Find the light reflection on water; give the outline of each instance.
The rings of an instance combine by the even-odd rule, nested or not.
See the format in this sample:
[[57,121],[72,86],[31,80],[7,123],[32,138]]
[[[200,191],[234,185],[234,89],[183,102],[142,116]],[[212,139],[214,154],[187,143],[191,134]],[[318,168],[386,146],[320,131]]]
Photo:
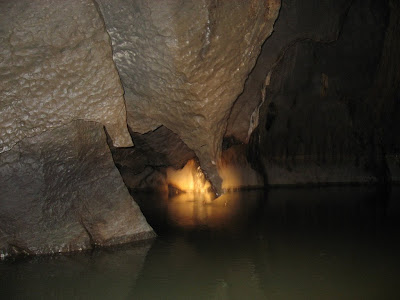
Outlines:
[[168,199],[158,195],[134,195],[150,223],[160,236],[152,242],[120,249],[97,250],[92,253],[67,256],[45,257],[0,264],[0,293],[4,298],[41,299],[215,299],[398,299],[400,294],[398,290],[400,270],[400,189],[393,189],[391,196],[371,188],[341,188],[301,189],[278,189],[267,192],[255,191],[227,194],[213,201],[189,194],[182,194]]
[[[183,193],[165,200],[165,204],[167,216],[170,223],[168,224],[187,229],[194,228],[210,228],[219,229],[224,228],[229,229],[231,223],[240,221],[243,211],[241,205],[241,199],[244,194],[236,193],[231,193],[225,194],[215,199],[209,194]],[[248,201],[246,204],[246,209],[255,210],[254,206],[258,203],[255,201]]]

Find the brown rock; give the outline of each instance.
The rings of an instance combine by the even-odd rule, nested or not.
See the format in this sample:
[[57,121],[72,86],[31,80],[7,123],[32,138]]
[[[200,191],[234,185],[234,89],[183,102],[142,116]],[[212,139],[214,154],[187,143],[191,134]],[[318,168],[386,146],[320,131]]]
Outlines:
[[31,137],[78,119],[101,122],[106,128],[116,146],[128,146],[132,145],[126,124],[126,114],[122,88],[112,58],[110,41],[102,20],[92,1],[86,0],[59,1],[55,0],[42,0],[34,1],[23,0],[19,1],[0,1],[0,76],[1,80],[0,91],[0,153],[9,150],[19,141],[27,137]]
[[95,122],[75,121],[67,125],[31,138],[26,138],[15,145],[12,150],[0,154],[0,253],[3,255],[19,253],[40,254],[71,251],[91,248],[95,245],[108,245],[128,242],[153,237],[154,233],[126,188],[112,160],[102,125]]
[[201,166],[219,193],[221,189],[221,181],[216,168],[220,158],[222,140],[231,106],[242,90],[245,79],[253,66],[260,51],[261,45],[271,32],[280,7],[280,0],[258,1],[199,1],[195,0],[187,1],[110,1],[98,0],[113,46],[113,56],[124,86],[128,115],[128,123],[132,130],[143,133],[163,125],[175,132],[196,154],[200,161]]

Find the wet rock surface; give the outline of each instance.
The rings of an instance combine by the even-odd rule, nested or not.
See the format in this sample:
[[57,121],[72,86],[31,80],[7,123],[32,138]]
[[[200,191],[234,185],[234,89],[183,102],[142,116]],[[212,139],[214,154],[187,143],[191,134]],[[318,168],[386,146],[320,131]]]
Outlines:
[[106,126],[108,132],[116,146],[132,146],[126,124],[126,114],[122,88],[112,57],[110,40],[98,11],[92,1],[86,0],[59,1],[55,0],[23,1],[0,1],[0,76],[1,80],[0,91],[0,153],[9,150],[19,141],[27,137],[31,137],[78,119],[99,122]]
[[113,56],[124,87],[128,116],[128,124],[133,131],[143,133],[164,125],[178,135],[188,147],[194,150],[204,171],[218,193],[221,189],[221,179],[218,174],[217,167],[221,152],[222,139],[226,128],[227,120],[232,104],[241,92],[247,75],[254,65],[262,43],[271,34],[275,20],[279,14],[280,0],[258,1],[164,1],[160,2],[136,1],[108,1],[98,0],[97,2],[104,17],[107,30],[111,37],[113,48]]
[[[377,1],[345,0],[334,1],[290,0],[248,1],[209,1],[75,0],[66,2],[54,0],[22,1],[0,1],[0,254],[64,252],[149,238],[154,235],[124,184],[133,189],[162,189],[168,186],[167,170],[180,169],[191,159],[197,175],[197,161],[218,194],[225,189],[266,184],[386,183],[400,181],[400,55],[400,4],[394,0]],[[107,145],[103,126],[110,139]]]
[[124,181],[128,188],[135,190],[165,190],[167,187],[166,174],[166,168],[170,167],[174,169],[182,169],[188,161],[196,157],[195,153],[179,138],[179,136],[164,126],[162,126],[152,131],[142,134],[130,132],[135,145],[134,147],[122,148],[111,147],[114,161],[119,170]]
[[240,189],[263,188],[265,183],[262,174],[253,168],[247,158],[247,153],[246,144],[236,144],[238,145],[233,145],[228,148],[223,150],[221,164],[220,173],[223,180],[223,184],[222,185],[224,190],[228,191]]
[[0,1],[0,211],[0,256],[16,254],[42,254],[73,251],[149,238],[154,234],[128,192],[113,162],[105,137],[103,125],[115,146],[131,146],[132,142],[127,127],[123,90],[112,58],[111,43],[102,19],[94,3],[86,0],[60,1],[39,0],[35,1]]
[[94,122],[75,121],[67,125],[31,138],[27,138],[15,145],[13,149],[0,154],[0,250],[2,255],[23,253],[30,254],[42,254],[89,249],[97,245],[103,246],[129,242],[149,238],[155,235],[152,229],[147,223],[138,206],[132,199],[113,162],[102,125]]
[[393,33],[398,24],[399,10],[395,1],[302,1],[288,0],[283,2],[279,18],[275,24],[274,33],[266,42],[255,67],[246,83],[244,91],[233,107],[226,135],[244,143],[249,142],[249,156],[254,168],[264,175],[268,184],[289,184],[384,183],[398,178],[398,163],[399,145],[397,137],[400,133],[398,98],[400,80],[393,69],[399,67],[398,58],[393,57],[400,41]]
[[233,107],[230,115],[226,132],[226,137],[232,137],[244,143],[247,143],[253,130],[257,127],[259,119],[259,109],[265,98],[265,89],[269,84],[271,77],[272,71],[277,63],[283,56],[286,50],[298,42],[305,40],[310,40],[324,42],[334,41],[338,38],[344,18],[346,17],[351,1],[345,0],[333,1],[303,0],[283,0],[281,6],[279,16],[275,24],[273,34],[263,46],[259,57],[255,66],[245,84],[243,93],[239,96]]

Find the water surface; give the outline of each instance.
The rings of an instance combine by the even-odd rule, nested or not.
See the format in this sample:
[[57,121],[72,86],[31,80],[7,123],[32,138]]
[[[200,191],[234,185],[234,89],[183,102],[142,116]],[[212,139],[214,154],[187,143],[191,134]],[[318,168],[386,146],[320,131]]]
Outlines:
[[394,188],[389,192],[363,187],[288,189],[275,189],[268,191],[251,191],[231,193],[213,201],[200,195],[183,194],[168,198],[160,195],[138,194],[134,196],[148,220],[159,235],[154,241],[120,248],[101,249],[88,253],[64,256],[40,257],[10,261],[0,263],[0,298],[5,299],[250,299],[400,299],[400,188]]

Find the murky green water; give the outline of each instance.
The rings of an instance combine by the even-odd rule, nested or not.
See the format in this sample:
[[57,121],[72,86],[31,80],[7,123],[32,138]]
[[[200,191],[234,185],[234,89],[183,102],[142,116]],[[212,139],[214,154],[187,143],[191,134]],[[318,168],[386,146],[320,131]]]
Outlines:
[[276,189],[268,192],[254,191],[228,194],[212,202],[197,196],[183,195],[168,199],[159,196],[135,195],[144,213],[160,236],[153,242],[113,249],[99,250],[89,253],[65,256],[41,257],[0,263],[0,299],[400,299],[400,188],[393,188],[391,193],[378,192],[375,188],[343,187],[342,188]]

